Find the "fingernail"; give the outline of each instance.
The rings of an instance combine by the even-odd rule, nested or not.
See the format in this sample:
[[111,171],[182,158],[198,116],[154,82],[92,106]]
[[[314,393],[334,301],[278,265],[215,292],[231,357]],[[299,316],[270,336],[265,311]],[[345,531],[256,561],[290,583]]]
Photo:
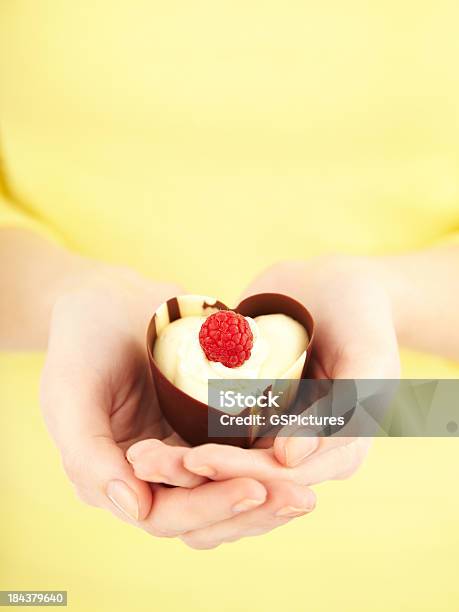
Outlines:
[[127,450],[126,455],[127,460],[132,464],[133,462],[137,460],[140,455],[147,450],[162,444],[161,440],[153,439],[149,439],[147,440],[143,440],[138,442],[134,444]]
[[287,467],[293,467],[298,465],[312,453],[318,447],[318,438],[309,436],[307,437],[293,437],[288,440],[285,445],[285,459]]
[[190,471],[196,474],[206,477],[210,478],[215,476],[217,474],[216,470],[208,466],[200,466],[196,467],[187,467]]
[[264,500],[246,498],[241,501],[235,505],[232,509],[234,513],[238,513],[247,511],[263,504]]
[[292,506],[286,506],[282,508],[277,512],[276,512],[275,516],[280,517],[295,517],[303,515],[310,511],[312,509],[294,507]]
[[139,517],[139,508],[137,496],[131,488],[125,483],[119,480],[114,480],[109,482],[106,492],[108,497],[112,502],[116,508],[125,514],[130,518],[137,521]]

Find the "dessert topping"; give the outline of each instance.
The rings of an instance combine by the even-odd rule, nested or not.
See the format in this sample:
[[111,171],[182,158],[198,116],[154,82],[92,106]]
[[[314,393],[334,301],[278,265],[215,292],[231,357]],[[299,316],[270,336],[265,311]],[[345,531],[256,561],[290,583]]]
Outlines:
[[253,344],[253,336],[252,331],[248,322],[243,316],[233,311],[227,310],[222,310],[209,316],[203,323],[199,333],[199,342],[208,360],[221,363],[228,368],[234,368],[239,367],[250,357]]

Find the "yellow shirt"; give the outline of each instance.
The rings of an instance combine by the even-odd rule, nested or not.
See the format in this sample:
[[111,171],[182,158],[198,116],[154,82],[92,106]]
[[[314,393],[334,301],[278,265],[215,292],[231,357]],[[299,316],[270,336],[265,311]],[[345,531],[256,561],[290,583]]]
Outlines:
[[422,9],[410,3],[329,2],[311,7],[309,3],[260,3],[168,2],[42,1],[38,2],[3,1],[0,11],[0,114],[4,177],[13,202],[55,229],[69,245],[90,256],[125,262],[155,277],[182,282],[191,290],[233,298],[258,270],[276,260],[331,251],[371,253],[418,248],[459,227],[458,144],[459,140],[457,59],[459,52],[455,3],[429,3]]
[[[0,4],[0,145],[3,161],[0,224],[31,227],[53,236],[87,256],[128,264],[156,279],[180,282],[191,292],[210,294],[231,302],[258,271],[279,259],[306,258],[329,251],[374,254],[422,248],[457,231],[459,223],[459,154],[458,9],[456,1],[399,2],[329,1],[322,2],[180,1],[3,0]],[[396,599],[385,602],[375,579],[390,561],[385,512],[408,521],[415,503],[433,512],[434,499],[403,498],[405,482],[397,481],[388,500],[378,498],[381,482],[389,489],[399,461],[405,461],[406,446],[391,440],[362,476],[342,487],[323,486],[324,512],[276,534],[205,556],[183,551],[178,543],[151,542],[92,513],[83,515],[65,495],[66,486],[50,450],[42,487],[52,484],[63,518],[53,521],[46,507],[37,507],[40,491],[29,500],[51,542],[48,554],[31,548],[45,543],[30,531],[26,550],[41,557],[39,566],[17,553],[15,543],[23,529],[20,516],[6,532],[10,567],[23,567],[3,587],[41,588],[47,581],[60,588],[72,583],[75,609],[90,610],[88,589],[111,589],[106,609],[143,609],[142,597],[159,602],[158,610],[214,610],[210,596],[236,588],[240,594],[227,593],[228,609],[242,609],[246,601],[256,610],[271,610],[283,603],[302,609],[302,596],[313,610],[336,610],[342,603],[339,595],[357,590],[378,601],[356,600],[346,610],[383,610],[404,601],[404,577],[391,578]],[[445,566],[439,563],[431,590],[410,592],[412,609],[454,609],[438,606]],[[35,386],[40,362],[22,357],[5,361],[14,373],[8,383],[13,407],[19,402],[11,385],[27,376]],[[405,374],[439,376],[459,370],[439,360],[413,358],[405,361]],[[408,566],[426,555],[415,536],[395,528],[399,558]],[[80,538],[61,554],[65,565],[56,567],[59,542],[53,542],[52,529],[64,529],[72,512]],[[92,564],[95,532],[104,551],[120,549],[120,566]],[[28,431],[28,443],[33,453],[48,447],[43,430],[37,439]],[[410,444],[420,461],[434,441]],[[424,525],[431,547],[443,533],[431,525]],[[11,432],[29,417],[15,412],[17,425],[5,424]],[[12,473],[20,482],[28,470],[16,466]],[[373,503],[372,517],[362,516],[362,506]],[[411,566],[419,575],[433,576],[418,565]],[[368,552],[367,537],[375,537],[375,548]],[[15,507],[26,502],[17,491]],[[337,526],[342,511],[348,526]],[[368,573],[367,554],[376,572]],[[21,401],[32,401],[24,388]],[[238,585],[225,582],[232,574]],[[438,484],[448,488],[446,475]]]

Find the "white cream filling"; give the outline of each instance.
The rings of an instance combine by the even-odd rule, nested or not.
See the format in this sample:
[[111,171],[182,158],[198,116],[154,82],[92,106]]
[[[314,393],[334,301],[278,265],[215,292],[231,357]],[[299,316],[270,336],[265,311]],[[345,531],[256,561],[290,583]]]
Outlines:
[[154,349],[154,358],[158,366],[165,376],[184,392],[207,404],[209,379],[263,379],[280,378],[295,362],[305,350],[308,340],[306,332],[300,323],[283,314],[262,315],[253,319],[246,317],[253,334],[253,346],[250,358],[239,367],[230,369],[218,362],[208,361],[199,343],[199,331],[206,317],[202,316],[191,316],[182,318],[169,324],[157,338]]

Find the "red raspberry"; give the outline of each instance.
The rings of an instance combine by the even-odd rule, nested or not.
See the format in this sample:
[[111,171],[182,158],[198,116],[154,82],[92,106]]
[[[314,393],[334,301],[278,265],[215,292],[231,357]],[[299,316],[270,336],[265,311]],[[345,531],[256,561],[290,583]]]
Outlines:
[[229,368],[233,368],[241,366],[250,356],[253,345],[253,335],[247,320],[241,315],[233,311],[222,310],[209,316],[204,322],[199,333],[199,338],[200,344],[207,358],[211,361],[219,362]]

